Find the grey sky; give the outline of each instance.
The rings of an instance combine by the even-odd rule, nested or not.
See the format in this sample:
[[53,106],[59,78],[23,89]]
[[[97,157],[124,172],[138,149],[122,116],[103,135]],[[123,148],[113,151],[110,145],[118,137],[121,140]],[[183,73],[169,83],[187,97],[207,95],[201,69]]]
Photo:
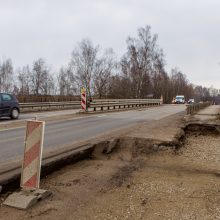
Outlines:
[[35,59],[42,57],[46,59],[47,63],[51,65],[52,69],[58,70],[61,65],[67,64],[70,58],[71,52],[77,43],[83,38],[90,38],[95,44],[99,44],[103,48],[112,47],[119,57],[126,51],[126,39],[128,35],[132,36],[136,36],[137,28],[147,25],[151,25],[153,33],[159,34],[159,44],[164,50],[166,57],[167,67],[168,72],[173,67],[177,67],[185,73],[191,82],[208,86],[215,85],[213,86],[220,89],[220,11],[220,0],[105,0],[79,0],[81,1],[70,0],[0,0],[0,59],[11,58],[16,67],[28,64],[32,64]]

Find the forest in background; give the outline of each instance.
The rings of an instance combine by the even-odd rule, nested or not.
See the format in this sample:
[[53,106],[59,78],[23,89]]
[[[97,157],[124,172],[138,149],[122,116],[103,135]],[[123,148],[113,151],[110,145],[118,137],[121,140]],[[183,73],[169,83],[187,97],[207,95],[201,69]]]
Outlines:
[[34,96],[39,97],[58,96],[63,97],[63,101],[65,101],[64,97],[79,96],[81,87],[85,86],[89,97],[104,98],[122,98],[129,99],[160,98],[162,94],[165,103],[170,103],[175,95],[185,95],[186,99],[194,98],[197,102],[202,101],[215,101],[219,98],[220,90],[211,87],[207,88],[200,85],[193,85],[182,71],[174,67],[169,73],[165,69],[166,62],[164,52],[157,43],[158,36],[151,33],[151,27],[138,28],[136,37],[128,37],[126,41],[127,47],[126,51],[122,57],[118,59],[112,48],[105,49],[101,49],[99,45],[94,45],[92,41],[88,39],[83,39],[77,44],[73,50],[67,65],[62,67],[56,72],[51,71],[50,67],[43,58],[39,58],[34,61],[32,65],[25,65],[22,67],[14,69],[12,60],[8,58],[0,62],[0,92],[9,92],[22,97]]

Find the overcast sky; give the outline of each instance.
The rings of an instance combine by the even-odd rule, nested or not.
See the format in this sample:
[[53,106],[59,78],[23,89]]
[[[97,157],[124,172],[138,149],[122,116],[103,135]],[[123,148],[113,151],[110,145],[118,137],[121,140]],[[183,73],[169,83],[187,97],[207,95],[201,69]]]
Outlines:
[[137,28],[149,25],[152,27],[152,33],[157,33],[159,36],[158,43],[165,53],[167,65],[166,66],[167,71],[174,67],[178,67],[182,72],[186,74],[189,80],[195,84],[200,84],[206,86],[213,86],[220,89],[220,0],[79,0],[0,0],[0,60],[7,58],[11,58],[15,67],[22,66],[28,64],[32,65],[33,61],[40,57],[44,58],[53,70],[58,70],[60,66],[67,64],[70,58],[71,53],[76,44],[84,38],[90,38],[95,44],[99,44],[103,48],[107,48],[112,47],[118,56],[118,59],[126,50],[126,45],[125,41],[128,36],[136,36],[137,32]]

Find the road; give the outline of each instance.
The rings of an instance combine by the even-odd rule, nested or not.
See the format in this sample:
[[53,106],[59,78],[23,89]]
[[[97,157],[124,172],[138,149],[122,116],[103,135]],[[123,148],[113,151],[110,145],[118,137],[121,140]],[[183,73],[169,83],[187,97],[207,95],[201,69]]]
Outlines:
[[[19,120],[25,120],[32,119],[36,117],[39,119],[43,119],[48,117],[57,116],[69,115],[78,113],[81,110],[79,109],[71,109],[67,110],[50,111],[38,112],[26,113],[20,114]],[[8,117],[4,117],[6,118],[0,118],[0,124],[4,124],[13,123],[13,121]]]
[[[50,122],[46,124],[45,131],[44,149],[44,153],[48,150],[58,149],[60,147],[64,145],[68,145],[74,143],[84,140],[88,140],[98,135],[104,134],[105,132],[109,132],[125,127],[137,124],[138,123],[156,120],[159,120],[165,117],[181,112],[185,110],[185,105],[179,105],[176,106],[172,105],[164,105],[166,106],[148,108],[140,110],[134,110],[110,113],[90,115],[91,116],[84,116],[76,118],[60,121]],[[11,161],[19,157],[23,154],[24,141],[25,127],[19,128],[4,130],[0,132],[0,164]]]

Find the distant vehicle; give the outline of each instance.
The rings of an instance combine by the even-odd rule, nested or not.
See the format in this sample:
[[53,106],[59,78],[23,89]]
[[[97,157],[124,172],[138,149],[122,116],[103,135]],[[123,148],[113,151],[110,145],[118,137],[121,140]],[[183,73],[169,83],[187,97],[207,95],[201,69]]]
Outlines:
[[188,102],[188,104],[192,104],[196,102],[195,101],[194,99],[189,99]]
[[11,119],[18,119],[20,112],[19,104],[17,99],[12,95],[7,93],[0,93],[0,117],[11,117]]
[[185,104],[185,99],[184,95],[177,95],[175,99],[175,104]]

